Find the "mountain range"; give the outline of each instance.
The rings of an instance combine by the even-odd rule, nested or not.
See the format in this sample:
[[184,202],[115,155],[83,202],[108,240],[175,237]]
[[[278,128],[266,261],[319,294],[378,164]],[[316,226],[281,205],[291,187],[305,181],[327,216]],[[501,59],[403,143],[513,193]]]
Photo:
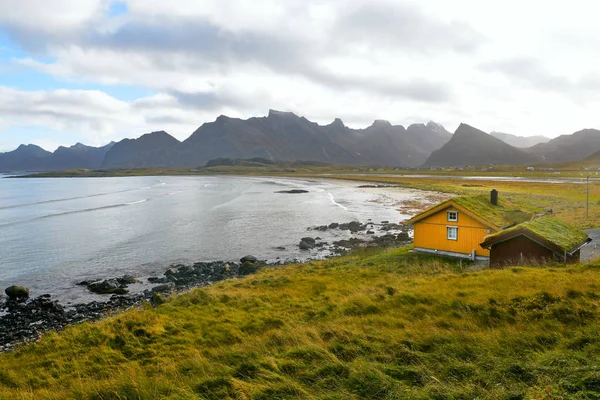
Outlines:
[[562,135],[547,142],[537,144],[527,148],[519,148],[506,143],[494,136],[465,124],[461,124],[457,129],[450,140],[440,149],[433,152],[423,166],[430,167],[457,167],[481,165],[505,165],[553,163],[558,163],[582,160],[600,149],[600,131],[593,129],[585,129],[569,135]]
[[490,132],[490,135],[495,137],[512,146],[519,148],[527,148],[535,145],[541,143],[546,143],[552,139],[540,135],[524,137],[525,136],[519,136],[506,133],[498,132]]
[[[217,158],[262,158],[281,161],[315,161],[333,164],[354,165],[361,164],[403,166],[415,167],[423,164],[431,152],[443,146],[453,135],[435,122],[411,125],[406,128],[401,125],[393,125],[387,121],[377,120],[370,126],[364,129],[350,129],[338,118],[328,125],[320,125],[289,112],[270,110],[266,117],[251,118],[246,120],[221,116],[213,122],[205,123],[182,142],[163,131],[152,132],[135,139],[128,139],[100,148],[105,152],[101,160],[96,157],[78,165],[69,164],[67,168],[103,168],[107,169],[153,167],[194,167],[205,165],[209,160]],[[23,170],[44,171],[65,169],[67,164],[55,162],[57,152],[49,153],[35,145],[27,145],[8,153],[0,153],[0,170]],[[96,148],[86,147],[90,151]]]
[[270,110],[267,116],[243,119],[220,116],[213,122],[204,123],[183,142],[163,131],[152,132],[135,139],[126,139],[100,147],[90,147],[79,143],[70,147],[59,147],[53,154],[35,145],[22,145],[14,151],[0,154],[0,171],[47,171],[82,168],[91,169],[108,169],[154,167],[195,167],[204,165],[210,160],[218,158],[242,159],[255,158],[282,161],[314,161],[333,164],[352,165],[381,165],[411,167],[526,164],[562,162],[580,160],[600,150],[600,131],[592,129],[583,130],[570,135],[564,135],[551,140],[544,137],[523,137],[495,132],[489,134],[463,123],[453,134],[437,123],[413,124],[408,126],[394,125],[384,120],[376,120],[368,128],[352,130],[337,118],[329,125],[320,125],[293,113]]
[[65,147],[61,146],[53,152],[49,152],[34,144],[22,145],[13,151],[4,153],[0,153],[0,171],[38,171],[61,170],[79,168],[85,168],[94,169],[100,167],[104,161],[106,155],[115,143],[113,142],[101,147],[94,147],[88,146],[78,143],[70,147]]

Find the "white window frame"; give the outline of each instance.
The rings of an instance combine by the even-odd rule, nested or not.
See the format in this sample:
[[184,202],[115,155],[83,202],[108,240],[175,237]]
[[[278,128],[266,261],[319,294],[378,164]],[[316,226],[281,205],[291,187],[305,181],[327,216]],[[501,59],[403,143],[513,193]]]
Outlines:
[[[448,211],[447,214],[447,221],[450,222],[458,222],[458,211]],[[455,216],[455,219],[451,219],[450,216],[452,212]]]
[[[458,239],[458,227],[454,226],[447,226],[447,239],[457,241]],[[455,233],[454,237],[451,237],[450,232],[455,232]]]

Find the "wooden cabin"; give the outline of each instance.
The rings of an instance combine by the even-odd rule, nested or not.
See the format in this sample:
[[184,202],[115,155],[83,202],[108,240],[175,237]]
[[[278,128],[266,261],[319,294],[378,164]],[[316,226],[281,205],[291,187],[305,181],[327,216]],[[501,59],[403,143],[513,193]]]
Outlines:
[[580,249],[591,240],[586,233],[554,218],[545,216],[512,227],[489,236],[481,243],[482,247],[490,251],[490,267],[500,268],[509,265],[519,265],[542,264],[557,262],[566,264],[580,262]]
[[498,199],[498,191],[494,190],[488,195],[480,195],[468,197],[457,197],[441,203],[415,216],[406,223],[414,224],[414,243],[415,251],[420,252],[467,258],[474,260],[488,260],[491,252],[480,245],[488,235],[500,232],[505,228],[530,219],[532,215],[516,209],[506,201]]

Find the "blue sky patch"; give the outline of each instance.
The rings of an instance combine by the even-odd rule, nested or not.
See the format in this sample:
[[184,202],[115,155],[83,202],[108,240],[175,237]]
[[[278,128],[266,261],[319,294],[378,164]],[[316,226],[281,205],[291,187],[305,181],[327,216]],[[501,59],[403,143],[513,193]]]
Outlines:
[[115,1],[110,4],[109,8],[108,15],[112,17],[119,16],[127,13],[128,9],[126,3],[121,1]]

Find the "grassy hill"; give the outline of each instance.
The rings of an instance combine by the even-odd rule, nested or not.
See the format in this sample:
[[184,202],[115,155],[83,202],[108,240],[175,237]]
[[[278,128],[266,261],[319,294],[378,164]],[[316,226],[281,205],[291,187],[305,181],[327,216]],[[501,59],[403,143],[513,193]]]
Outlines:
[[252,276],[175,296],[159,307],[130,311],[102,321],[70,327],[60,334],[49,334],[39,343],[0,356],[0,398],[13,399],[353,399],[521,399],[600,398],[600,370],[596,367],[600,349],[599,323],[600,311],[600,265],[538,267],[472,271],[454,261],[410,254],[407,249],[379,250],[373,249],[342,258],[264,270]]

